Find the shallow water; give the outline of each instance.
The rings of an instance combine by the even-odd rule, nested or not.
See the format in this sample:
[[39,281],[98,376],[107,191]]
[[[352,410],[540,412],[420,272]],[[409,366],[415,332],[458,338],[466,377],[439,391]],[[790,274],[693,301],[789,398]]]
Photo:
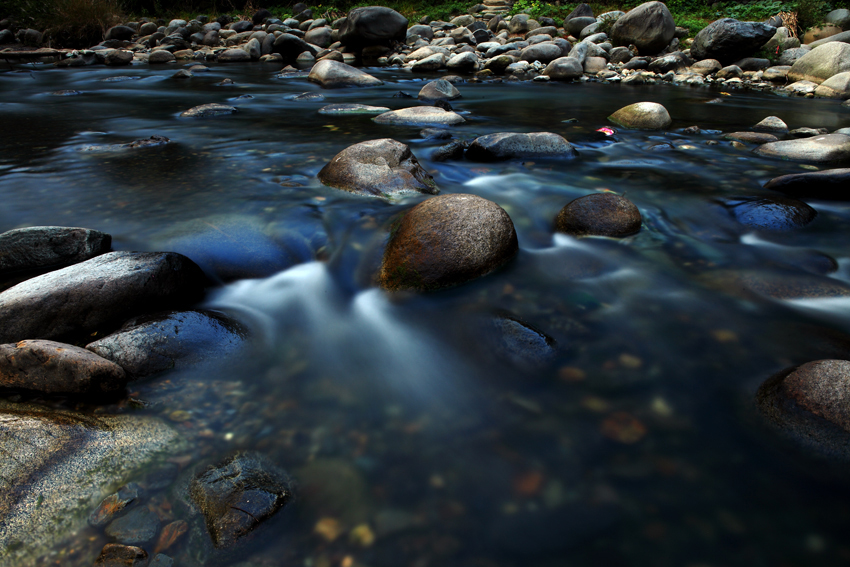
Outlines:
[[[203,250],[208,241],[221,257],[244,265],[243,278],[213,290],[205,305],[230,312],[254,330],[256,353],[231,364],[162,376],[134,385],[130,395],[151,405],[141,411],[166,418],[194,442],[189,463],[205,463],[238,449],[259,449],[292,474],[301,495],[241,558],[254,565],[361,566],[669,565],[674,566],[838,565],[850,561],[847,470],[796,450],[763,427],[751,400],[761,381],[790,364],[850,356],[850,298],[781,300],[742,294],[735,278],[754,272],[785,282],[850,285],[846,203],[810,201],[819,216],[805,228],[782,232],[753,231],[737,223],[719,201],[772,194],[760,185],[778,175],[807,170],[802,164],[765,159],[723,141],[720,132],[745,130],[768,115],[780,116],[791,127],[850,127],[850,112],[831,101],[780,98],[774,95],[687,87],[509,83],[459,84],[463,98],[451,103],[468,121],[451,130],[459,140],[497,131],[553,131],[570,139],[581,155],[569,161],[433,162],[428,157],[441,142],[422,138],[419,127],[379,126],[366,116],[336,117],[316,113],[326,103],[352,102],[401,108],[417,102],[391,96],[401,89],[415,96],[426,77],[393,70],[370,70],[386,82],[381,88],[325,91],[301,78],[278,79],[276,65],[219,65],[186,81],[171,80],[175,67],[60,69],[26,65],[0,74],[0,231],[32,225],[84,226],[111,233],[117,250]],[[385,136],[407,143],[444,193],[473,193],[497,202],[508,211],[517,229],[521,253],[504,269],[461,287],[432,294],[386,294],[371,284],[392,218],[427,197],[412,197],[392,203],[342,193],[319,185],[315,175],[337,152],[356,142]],[[639,207],[644,220],[640,234],[624,239],[575,239],[551,232],[556,213],[572,199],[602,189],[624,194]],[[483,320],[505,312],[555,339],[555,359],[538,365],[506,356],[482,329]],[[645,100],[663,103],[675,121],[662,133],[618,130],[612,138],[595,131],[622,105]],[[76,545],[80,564],[90,563],[107,538],[92,528],[41,563],[68,563],[67,550]],[[171,138],[169,146],[116,152],[80,151],[87,146],[125,143],[156,134]],[[210,101],[234,104],[239,114],[202,120],[179,118],[181,111]],[[342,533],[332,541],[313,530],[336,520]],[[195,554],[189,538],[168,552],[178,560]],[[292,101],[286,97],[303,92],[322,93],[324,101]],[[675,130],[694,125],[716,133],[684,134]],[[155,498],[178,500],[177,491],[167,490]],[[235,86],[215,86],[227,76]]]

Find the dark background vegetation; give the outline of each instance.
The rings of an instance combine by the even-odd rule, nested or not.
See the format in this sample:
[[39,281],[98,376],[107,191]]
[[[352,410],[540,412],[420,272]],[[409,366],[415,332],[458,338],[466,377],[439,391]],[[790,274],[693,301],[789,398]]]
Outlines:
[[[276,16],[283,18],[292,14],[296,0],[1,0],[0,5],[0,18],[11,18],[16,27],[29,27],[45,32],[46,40],[56,46],[85,47],[98,43],[108,28],[119,23],[146,17],[152,19],[191,18],[203,13],[213,18],[224,13],[236,17],[248,18],[260,8],[267,8]],[[748,21],[761,21],[780,12],[796,13],[800,32],[822,23],[824,17],[831,9],[850,6],[850,0],[757,0],[745,2],[702,0],[667,0],[667,4],[678,26],[687,27],[692,36],[712,21],[725,17]],[[446,20],[469,11],[476,2],[472,0],[382,0],[372,2],[356,0],[325,0],[320,5],[308,2],[315,16],[333,19],[343,16],[350,8],[378,4],[390,7],[400,12],[413,22],[426,15],[434,19]],[[553,17],[559,25],[578,3],[558,0],[516,0],[513,12],[524,12],[536,17]],[[602,0],[589,3],[596,14],[614,10],[628,10],[644,0]]]

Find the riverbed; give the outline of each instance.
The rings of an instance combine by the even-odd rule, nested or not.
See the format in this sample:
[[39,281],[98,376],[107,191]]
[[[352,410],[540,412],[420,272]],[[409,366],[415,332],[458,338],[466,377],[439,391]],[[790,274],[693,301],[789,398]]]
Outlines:
[[[747,130],[767,116],[779,116],[790,126],[835,129],[850,126],[850,110],[833,100],[787,98],[765,93],[663,85],[629,86],[596,83],[462,82],[452,107],[467,121],[449,130],[460,141],[495,132],[557,132],[572,143],[580,155],[570,160],[432,161],[431,154],[446,141],[424,135],[421,127],[383,126],[364,116],[321,116],[319,108],[333,103],[360,103],[397,109],[420,104],[414,98],[426,81],[441,77],[392,69],[366,69],[385,82],[380,88],[324,90],[301,76],[281,76],[277,64],[211,64],[188,80],[171,79],[178,67],[60,68],[31,64],[0,72],[0,231],[35,225],[81,226],[110,233],[116,250],[171,251],[221,260],[204,265],[220,280],[203,304],[241,320],[253,332],[252,355],[202,370],[173,372],[131,385],[127,400],[86,411],[139,412],[164,418],[192,441],[191,453],[174,457],[181,470],[241,450],[258,450],[291,474],[297,497],[232,565],[325,567],[585,565],[708,566],[839,565],[850,561],[847,469],[799,449],[765,427],[754,405],[754,392],[772,373],[810,360],[850,357],[850,298],[781,298],[741,291],[741,277],[814,288],[850,285],[847,202],[809,200],[818,217],[806,226],[784,231],[756,230],[733,219],[729,207],[743,198],[777,196],[761,186],[773,177],[820,167],[756,156],[753,145],[732,145],[722,134]],[[496,202],[508,212],[517,230],[520,252],[507,267],[463,286],[425,294],[383,292],[374,281],[392,221],[427,195],[388,201],[322,187],[315,175],[336,153],[357,142],[389,137],[407,144],[444,193],[471,193]],[[626,239],[574,238],[553,233],[554,216],[571,200],[601,190],[624,195],[641,209],[642,231]],[[490,334],[492,317],[506,317],[549,338],[554,354],[541,360],[511,350]],[[662,132],[624,130],[606,120],[615,110],[641,100],[666,106],[674,124]],[[90,527],[38,563],[90,565],[108,537]],[[234,105],[237,114],[204,119],[180,118],[188,108],[212,102]],[[179,519],[179,479],[148,496]],[[160,147],[118,150],[97,148],[156,136],[172,141]],[[168,550],[179,566],[195,554],[189,537]]]

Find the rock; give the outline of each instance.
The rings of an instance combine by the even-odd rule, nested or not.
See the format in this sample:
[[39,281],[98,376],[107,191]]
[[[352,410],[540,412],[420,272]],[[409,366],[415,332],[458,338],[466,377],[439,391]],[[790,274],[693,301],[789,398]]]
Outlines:
[[428,82],[420,91],[417,97],[421,100],[431,102],[441,100],[454,100],[462,97],[459,90],[450,83],[443,79]]
[[827,98],[832,98],[842,100],[850,99],[850,71],[836,74],[827,79],[816,88],[814,92],[816,96]]
[[528,22],[530,18],[527,14],[517,14],[512,16],[508,24],[508,30],[510,34],[526,34],[529,30]]
[[753,229],[779,232],[791,230],[805,226],[814,220],[817,215],[817,211],[805,203],[792,198],[780,197],[763,198],[747,197],[726,201],[724,205],[738,222]]
[[743,71],[761,71],[768,68],[770,65],[770,60],[762,58],[751,57],[747,57],[735,62],[735,65],[739,67]]
[[843,31],[825,38],[814,41],[806,46],[810,48],[814,48],[827,43],[836,42],[850,43],[850,31]]
[[310,72],[307,80],[319,84],[325,88],[339,88],[356,86],[361,87],[377,86],[383,84],[383,82],[369,74],[344,63],[332,60],[325,59],[316,63]]
[[217,60],[222,63],[239,62],[246,62],[251,61],[251,57],[248,52],[240,48],[231,48],[219,53],[218,52]]
[[147,567],[172,567],[174,564],[174,560],[170,557],[161,553],[155,555]]
[[675,23],[672,16],[666,6],[660,2],[647,2],[634,8],[616,20],[611,29],[610,35],[615,45],[626,46],[634,44],[642,55],[656,54],[663,50],[672,41],[675,31]]
[[135,29],[122,25],[110,27],[104,36],[104,40],[108,41],[109,40],[130,41],[135,33]]
[[792,174],[773,178],[765,184],[764,188],[780,192],[791,197],[806,199],[845,201],[850,200],[850,169],[831,169],[822,171]]
[[565,21],[565,27],[571,36],[578,38],[584,29],[589,26],[597,23],[597,18],[590,16],[580,16],[571,18]]
[[837,163],[850,161],[850,136],[839,134],[830,134],[808,138],[775,142],[762,145],[754,150],[757,154],[767,157],[773,157],[819,163]]
[[375,115],[384,113],[389,111],[389,108],[385,107],[379,107],[360,104],[340,103],[342,104],[334,104],[323,107],[319,110],[319,114],[332,115],[364,114],[368,115],[375,114]]
[[133,52],[115,49],[112,49],[105,57],[104,64],[111,66],[118,66],[129,65],[133,60]]
[[756,395],[757,406],[768,422],[795,441],[805,446],[844,460],[850,458],[850,413],[850,362],[843,360],[816,360],[783,371],[771,377],[762,384]]
[[29,390],[50,394],[110,393],[122,390],[128,381],[123,369],[116,364],[81,348],[53,341],[39,340],[23,340],[15,344],[0,344],[0,387]]
[[583,69],[582,62],[577,58],[567,56],[558,58],[550,62],[544,70],[543,74],[548,76],[554,80],[571,80],[579,78],[583,75]]
[[784,82],[786,79],[791,67],[787,65],[776,66],[770,67],[764,71],[763,75],[763,79],[774,82]]
[[238,112],[238,111],[235,107],[218,103],[210,103],[190,108],[179,115],[182,117],[204,118],[232,114]]
[[229,29],[230,29],[238,33],[241,33],[252,30],[254,26],[253,22],[249,20],[242,20],[230,24]]
[[332,35],[333,35],[332,30],[328,25],[311,29],[306,33],[304,39],[307,43],[319,46],[319,47],[326,48],[330,46],[333,42]]
[[111,236],[102,232],[83,228],[43,226],[17,229],[0,234],[0,278],[4,279],[23,272],[29,274],[46,271],[84,261],[105,253],[111,249]]
[[149,55],[148,60],[148,64],[161,64],[173,62],[176,60],[175,56],[167,50],[161,50],[157,51],[154,51]]
[[775,116],[768,116],[754,126],[753,125],[753,130],[764,132],[772,132],[780,134],[786,134],[788,131],[788,125],[782,120]]
[[318,178],[324,185],[363,195],[376,196],[391,196],[408,192],[435,194],[439,191],[431,176],[423,169],[410,150],[409,146],[388,138],[358,143],[345,149],[334,157],[318,174]]
[[433,71],[441,69],[445,64],[445,56],[441,53],[436,53],[434,54],[414,62],[412,69],[418,71]]
[[130,546],[114,543],[110,543],[105,545],[97,559],[95,560],[94,567],[145,567],[148,563],[148,554],[141,547]]
[[810,46],[802,46],[800,47],[787,49],[781,53],[777,62],[779,65],[786,66],[791,66],[803,56],[811,51]]
[[470,145],[466,154],[468,159],[475,161],[491,162],[519,158],[569,158],[579,154],[568,141],[559,135],[547,132],[523,133],[508,133],[494,133],[476,138]]
[[233,546],[272,517],[288,503],[292,496],[287,475],[259,453],[237,453],[194,477],[189,485],[189,495],[192,502],[203,515],[214,548],[227,548]]
[[144,544],[150,542],[156,535],[159,529],[160,523],[159,519],[155,513],[146,507],[138,507],[121,517],[113,521],[106,527],[105,532],[107,536],[114,539],[120,543],[129,545],[138,544]]
[[768,272],[753,270],[734,271],[730,270],[721,270],[711,275],[710,282],[731,294],[747,298],[755,296],[776,300],[842,298],[850,297],[850,286],[833,278],[826,277],[792,271],[773,270]]
[[128,483],[116,492],[106,497],[89,517],[88,521],[91,526],[98,527],[102,527],[109,523],[131,505],[137,501],[143,491],[137,483]]
[[357,8],[350,11],[339,30],[339,40],[345,45],[356,47],[362,47],[366,45],[387,44],[393,41],[404,41],[407,30],[408,20],[396,11],[386,7],[373,6]]
[[724,135],[724,139],[744,142],[756,144],[761,144],[778,141],[780,139],[776,136],[765,132],[735,132]]
[[452,160],[457,160],[462,158],[464,153],[464,146],[462,142],[456,140],[438,148],[431,154],[430,158],[432,161],[441,162]]
[[806,80],[820,84],[834,75],[850,71],[850,44],[839,42],[831,42],[814,48],[794,62],[787,76],[793,81]]
[[589,5],[585,3],[581,3],[576,6],[570,14],[566,17],[564,21],[565,23],[569,22],[572,18],[581,17],[594,17],[592,9]]
[[802,43],[807,44],[811,44],[817,41],[832,37],[842,32],[842,29],[836,26],[827,24],[825,25],[809,28],[802,39]]
[[67,335],[103,330],[132,316],[197,302],[201,298],[206,280],[200,268],[187,258],[175,253],[155,253],[111,252],[80,263],[27,280],[5,291],[0,294],[0,342],[15,342],[29,337],[51,339]]
[[116,333],[86,345],[86,349],[122,367],[132,380],[168,370],[177,370],[207,363],[218,363],[245,349],[248,332],[242,325],[223,314],[211,311],[182,311],[165,313],[134,318],[127,322]]
[[444,110],[436,107],[421,106],[419,107],[411,107],[388,112],[373,118],[376,123],[381,124],[424,126],[456,125],[465,122],[464,118],[453,112]]
[[555,355],[555,341],[543,332],[512,316],[502,315],[488,320],[483,331],[489,344],[487,351],[494,354],[499,358],[517,367],[528,370],[537,369],[551,362]]
[[691,56],[697,59],[716,59],[723,64],[729,64],[751,55],[771,39],[775,33],[775,28],[766,24],[755,22],[742,22],[729,18],[722,18],[711,23],[697,34],[691,47]]
[[186,79],[191,78],[195,75],[192,72],[186,69],[182,69],[170,77],[173,79]]
[[789,136],[796,138],[807,138],[819,135],[827,134],[829,133],[828,129],[824,128],[817,128],[819,129],[803,127],[792,130],[788,132]]
[[0,563],[7,565],[21,565],[34,563],[34,559],[85,525],[87,515],[107,494],[149,465],[183,448],[177,433],[159,420],[139,415],[111,415],[73,412],[36,405],[0,401],[0,449],[4,455],[16,455],[0,461],[0,477],[3,489],[0,493]]
[[625,198],[611,193],[595,193],[578,198],[570,202],[560,211],[555,220],[555,228],[557,232],[561,232],[574,236],[598,236],[625,237],[640,231],[642,219],[639,210],[632,202]]
[[41,45],[44,38],[43,33],[33,29],[19,29],[15,35],[18,41],[26,46],[37,47]]
[[829,24],[835,25],[843,30],[850,30],[850,10],[846,9],[836,9],[827,14],[824,21]]
[[716,72],[715,77],[718,79],[724,79],[739,78],[743,76],[743,70],[736,65],[730,65],[723,68]]
[[549,42],[545,42],[528,46],[522,50],[520,56],[521,60],[532,62],[539,61],[542,63],[548,63],[563,56],[561,48],[556,44]]
[[479,60],[475,53],[469,52],[464,52],[452,56],[446,63],[448,69],[458,72],[472,72],[478,68]]
[[803,80],[801,81],[797,81],[785,87],[783,90],[789,93],[800,95],[806,95],[813,94],[819,85],[811,81]]
[[274,41],[271,52],[279,54],[283,57],[285,63],[293,63],[301,53],[308,52],[315,56],[317,51],[302,39],[290,33],[281,33]]
[[629,105],[620,109],[608,117],[609,120],[625,128],[644,129],[664,129],[670,126],[672,120],[667,111],[663,106],[657,103],[649,102],[641,102]]
[[518,250],[516,233],[510,218],[504,210],[495,203],[474,195],[453,194],[431,198],[421,203],[406,213],[393,232],[384,254],[379,277],[381,286],[391,291],[402,290],[429,291],[461,284],[494,271],[514,257]]

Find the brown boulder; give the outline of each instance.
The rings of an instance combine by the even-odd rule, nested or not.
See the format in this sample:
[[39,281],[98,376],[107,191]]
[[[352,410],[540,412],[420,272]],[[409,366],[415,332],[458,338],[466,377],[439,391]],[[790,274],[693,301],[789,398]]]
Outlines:
[[641,216],[639,210],[632,202],[625,198],[611,193],[596,193],[573,200],[560,211],[555,220],[556,230],[574,236],[599,236],[622,237],[637,233],[641,227]]

